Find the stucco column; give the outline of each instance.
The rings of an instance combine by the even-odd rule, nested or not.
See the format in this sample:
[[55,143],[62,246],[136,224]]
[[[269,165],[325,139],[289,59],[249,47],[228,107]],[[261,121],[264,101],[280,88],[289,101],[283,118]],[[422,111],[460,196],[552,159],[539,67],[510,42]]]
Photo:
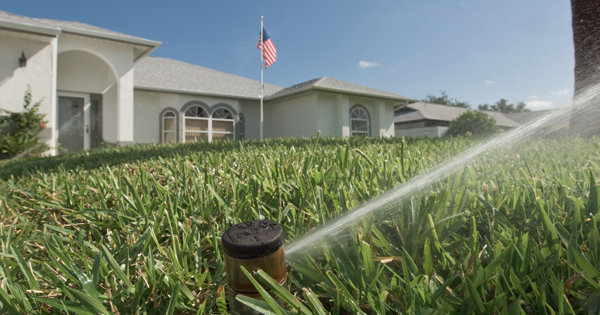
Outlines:
[[50,92],[51,98],[50,102],[51,106],[51,114],[48,120],[48,127],[50,128],[51,134],[50,140],[47,143],[50,148],[49,155],[54,156],[58,153],[57,149],[58,141],[58,123],[57,94],[57,81],[58,47],[58,39],[59,35],[56,35],[56,37],[52,39],[51,43],[52,49],[52,57],[51,76],[52,74]]
[[[382,101],[377,101],[375,104],[375,113],[374,132],[377,132],[373,136],[382,137],[389,137],[393,136],[394,127],[393,124],[393,109],[392,105],[386,105],[386,103]],[[387,109],[391,106],[390,110]]]
[[134,110],[133,89],[134,85],[133,80],[133,69],[130,69],[129,71],[122,75],[119,80],[117,98],[117,146],[126,146],[134,144],[134,124],[133,126],[134,118]]
[[347,96],[341,95],[337,95],[336,100],[337,111],[336,128],[336,137],[350,137],[350,125],[349,100]]

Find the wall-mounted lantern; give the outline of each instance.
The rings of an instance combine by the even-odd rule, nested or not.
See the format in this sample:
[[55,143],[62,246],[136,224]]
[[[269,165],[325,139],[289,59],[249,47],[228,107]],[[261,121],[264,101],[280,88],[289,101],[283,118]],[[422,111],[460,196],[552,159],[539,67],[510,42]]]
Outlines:
[[27,59],[24,54],[24,52],[23,50],[21,57],[20,56],[19,61],[20,67],[25,67],[27,64]]

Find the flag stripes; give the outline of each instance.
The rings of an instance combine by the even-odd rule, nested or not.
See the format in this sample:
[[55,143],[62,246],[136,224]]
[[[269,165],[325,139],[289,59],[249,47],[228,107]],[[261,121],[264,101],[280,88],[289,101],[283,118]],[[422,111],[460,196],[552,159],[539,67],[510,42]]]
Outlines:
[[[272,41],[269,37],[266,32],[263,27],[263,29],[262,33],[265,40],[264,41],[264,48],[262,49],[262,53],[263,57],[265,60],[265,68],[267,68],[273,64],[276,60],[277,56],[277,52],[275,46]],[[261,47],[261,42],[262,40],[260,34],[257,47],[260,51]]]

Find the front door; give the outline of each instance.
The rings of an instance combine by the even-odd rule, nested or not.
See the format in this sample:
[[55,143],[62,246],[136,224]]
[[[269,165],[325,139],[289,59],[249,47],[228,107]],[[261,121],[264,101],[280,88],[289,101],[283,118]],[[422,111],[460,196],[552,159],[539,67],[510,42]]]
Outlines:
[[59,153],[72,152],[82,150],[88,150],[90,147],[90,96],[85,94],[73,93],[59,93],[58,100],[58,131]]

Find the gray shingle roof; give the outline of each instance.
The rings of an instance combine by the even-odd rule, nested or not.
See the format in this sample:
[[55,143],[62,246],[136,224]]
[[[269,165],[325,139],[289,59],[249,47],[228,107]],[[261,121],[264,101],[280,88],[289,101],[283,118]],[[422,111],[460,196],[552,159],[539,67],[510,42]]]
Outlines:
[[311,89],[331,90],[335,91],[380,97],[401,100],[414,100],[414,99],[400,95],[364,86],[336,79],[324,76],[324,77],[311,80],[283,89],[274,94],[269,96],[269,99],[273,99],[279,97]]
[[[25,25],[30,25],[38,27],[54,29],[70,32],[94,33],[100,36],[105,35],[105,36],[118,37],[124,40],[132,40],[138,42],[153,42],[146,39],[102,28],[78,22],[54,20],[48,19],[34,18],[18,15],[3,11],[0,11],[0,21],[5,21]],[[160,42],[155,42],[157,47]]]
[[[134,68],[134,88],[147,89],[166,90],[184,92],[258,99],[260,92],[260,82],[238,76],[191,64],[166,58],[154,57],[149,56],[144,58],[137,62]],[[265,95],[273,94],[283,88],[265,83]]]
[[[453,106],[429,103],[419,102],[406,106],[407,109],[412,109],[412,111],[395,116],[394,121],[399,123],[423,120],[451,121],[470,109]],[[496,121],[496,125],[503,127],[512,127],[512,128],[520,126],[521,124],[512,120],[500,112],[484,111],[483,112],[493,117]]]

